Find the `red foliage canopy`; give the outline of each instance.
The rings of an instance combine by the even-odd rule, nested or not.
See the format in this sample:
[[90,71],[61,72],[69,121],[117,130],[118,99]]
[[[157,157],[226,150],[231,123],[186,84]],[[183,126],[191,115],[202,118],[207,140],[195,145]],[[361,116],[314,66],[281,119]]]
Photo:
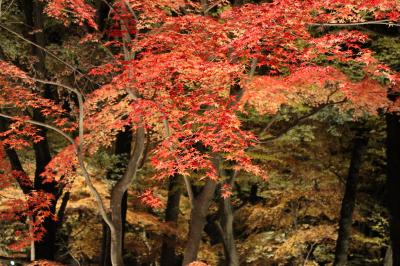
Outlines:
[[[247,104],[253,105],[261,113],[276,112],[281,105],[303,101],[315,105],[328,101],[347,101],[342,108],[374,113],[376,108],[387,108],[386,88],[375,81],[376,77],[386,77],[393,85],[398,80],[392,72],[373,58],[373,53],[365,47],[369,36],[357,31],[337,31],[326,34],[313,34],[312,26],[323,30],[324,24],[341,23],[363,23],[372,19],[395,24],[400,18],[399,4],[391,0],[347,1],[276,0],[271,3],[249,4],[239,7],[228,8],[218,17],[200,15],[205,8],[197,2],[181,0],[171,1],[158,0],[146,1],[116,1],[113,8],[113,19],[116,23],[111,32],[114,41],[103,44],[124,47],[124,53],[115,55],[114,60],[93,70],[92,75],[112,75],[112,80],[85,97],[85,152],[93,154],[101,147],[110,145],[116,134],[127,127],[145,127],[152,144],[151,163],[158,172],[154,179],[162,179],[175,174],[187,176],[194,172],[202,173],[204,178],[219,179],[211,159],[217,154],[234,163],[236,169],[263,175],[262,170],[253,164],[244,151],[255,143],[256,136],[242,129],[237,113]],[[0,134],[0,145],[17,148],[29,146],[30,140],[41,141],[25,112],[31,108],[39,109],[57,128],[66,133],[76,128],[75,117],[64,118],[69,115],[52,101],[40,97],[34,87],[37,82],[17,68],[0,60],[0,109],[20,118],[12,120],[9,131]],[[67,24],[71,22],[86,23],[96,29],[94,9],[82,0],[50,0],[46,9],[48,15],[61,19]],[[75,162],[73,158],[74,148],[70,146],[55,157],[44,174],[50,179],[73,171]],[[350,81],[341,71],[332,66],[334,62],[349,63],[360,62],[367,77],[360,82]],[[142,197],[143,201],[154,203],[150,190]],[[264,74],[255,75],[253,63],[260,69],[265,69]],[[211,7],[220,1],[209,1]],[[224,195],[230,194],[228,187]]]

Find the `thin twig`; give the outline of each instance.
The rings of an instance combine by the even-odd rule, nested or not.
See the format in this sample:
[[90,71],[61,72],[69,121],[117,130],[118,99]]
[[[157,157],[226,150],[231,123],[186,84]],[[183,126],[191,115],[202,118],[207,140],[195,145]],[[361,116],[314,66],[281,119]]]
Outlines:
[[306,266],[306,264],[308,260],[309,256],[310,256],[314,247],[317,243],[315,241],[311,246],[308,252],[304,261],[303,266]]
[[67,62],[63,60],[53,53],[44,47],[41,46],[27,39],[20,34],[5,26],[1,24],[0,23],[0,28],[1,28],[12,34],[18,38],[38,48],[47,54],[63,64],[69,68],[73,71],[80,74],[86,79],[91,82],[97,85],[99,84],[94,83],[92,80],[85,76],[85,74],[80,71],[76,68]]

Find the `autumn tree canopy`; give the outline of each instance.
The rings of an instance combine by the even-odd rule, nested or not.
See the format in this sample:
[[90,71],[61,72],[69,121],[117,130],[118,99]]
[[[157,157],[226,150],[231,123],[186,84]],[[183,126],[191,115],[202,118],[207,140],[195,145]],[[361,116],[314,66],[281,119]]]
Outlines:
[[[110,14],[100,22],[99,15],[92,3],[74,0],[70,1],[44,1],[44,14],[50,19],[61,21],[66,29],[79,30],[80,44],[90,44],[107,53],[107,59],[84,73],[78,70],[43,47],[38,47],[73,74],[74,81],[67,75],[41,76],[33,69],[0,57],[0,115],[8,126],[0,132],[1,186],[5,186],[16,179],[22,190],[27,189],[19,209],[12,208],[2,213],[2,219],[14,219],[18,217],[32,217],[33,238],[40,239],[44,229],[41,216],[54,215],[48,210],[56,194],[33,189],[32,180],[26,173],[12,168],[6,159],[6,150],[23,150],[43,140],[41,128],[59,135],[69,144],[55,154],[42,173],[43,181],[67,190],[78,173],[83,174],[103,218],[111,231],[111,252],[118,253],[122,236],[121,200],[143,165],[149,163],[154,171],[148,177],[149,185],[140,197],[143,203],[157,209],[164,206],[154,192],[172,176],[184,177],[186,192],[194,212],[195,203],[193,183],[205,184],[209,181],[222,184],[222,196],[227,198],[232,194],[230,185],[225,183],[221,170],[223,166],[237,172],[242,171],[268,180],[266,168],[254,163],[247,151],[266,141],[254,131],[245,129],[240,117],[253,109],[260,115],[274,115],[284,106],[306,105],[311,107],[334,106],[341,112],[348,113],[356,120],[366,115],[376,116],[381,112],[398,111],[398,100],[390,101],[387,97],[389,91],[398,91],[399,75],[375,58],[368,44],[370,40],[368,34],[347,26],[378,25],[397,27],[400,19],[400,5],[397,0],[329,1],[279,0],[239,5],[224,1],[134,1],[104,1]],[[111,190],[111,205],[109,209],[92,183],[92,178],[86,161],[102,150],[112,148],[119,132],[132,132],[133,140],[126,172]],[[349,69],[354,66],[363,74],[358,80],[349,76]],[[1,25],[2,29],[29,43],[21,33]],[[122,255],[111,257],[112,265],[123,265]],[[41,121],[34,120],[33,111],[39,112],[45,119]],[[30,245],[29,235],[23,244]],[[17,204],[11,200],[10,206]]]

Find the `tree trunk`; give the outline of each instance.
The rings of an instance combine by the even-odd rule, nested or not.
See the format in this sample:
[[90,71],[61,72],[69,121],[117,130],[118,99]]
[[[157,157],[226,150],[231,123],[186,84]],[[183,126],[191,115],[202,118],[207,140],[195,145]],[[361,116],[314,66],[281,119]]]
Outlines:
[[[102,0],[97,0],[95,1],[96,15],[96,22],[98,26],[99,30],[99,31],[103,31],[106,27],[107,18],[108,18],[110,10],[109,5],[106,3],[112,2],[107,0],[106,1],[106,2]],[[111,5],[113,4],[111,3],[110,3]]]
[[[31,54],[38,58],[34,65],[34,75],[42,79],[46,77],[45,52],[38,47],[45,47],[46,41],[44,31],[44,21],[43,10],[44,3],[33,0],[22,0],[22,7],[25,17],[25,24],[29,27],[24,32],[25,37],[40,46],[31,45]],[[34,144],[35,157],[36,161],[36,165],[34,185],[34,189],[38,191],[42,191],[53,194],[56,198],[51,202],[50,211],[55,216],[57,201],[62,188],[58,188],[56,182],[52,182],[44,184],[41,174],[51,159],[51,155],[48,143],[46,131],[42,128],[40,128],[38,133],[44,140]],[[43,226],[46,231],[40,241],[35,242],[36,259],[44,259],[51,260],[54,258],[55,248],[55,238],[57,223],[52,218],[48,217],[43,222]],[[33,119],[40,122],[46,122],[39,110],[33,110]],[[49,91],[44,85],[41,89],[43,94],[46,98],[50,98]],[[28,34],[30,30],[35,30],[35,34]],[[31,219],[35,219],[34,215]]]
[[[171,227],[176,228],[178,224],[179,210],[180,200],[182,192],[181,181],[181,176],[175,175],[170,178],[168,192],[168,197],[166,209],[165,214],[165,222],[169,223]],[[175,249],[177,242],[177,237],[174,233],[169,235],[165,234],[163,237],[162,249],[161,251],[160,266],[178,266],[177,258],[175,253]]]
[[[58,189],[55,182],[43,183],[43,179],[40,175],[44,170],[51,158],[45,131],[38,131],[44,139],[41,142],[34,144],[35,157],[36,161],[35,179],[33,183],[29,182],[29,179],[24,177],[25,176],[25,172],[19,159],[18,155],[15,150],[9,147],[5,147],[6,154],[10,161],[12,169],[20,172],[23,174],[17,178],[17,180],[24,194],[28,194],[33,190],[42,191],[53,194],[56,197],[51,201],[50,210],[51,214],[55,215],[58,196],[60,189]],[[35,250],[35,259],[44,259],[51,260],[54,258],[55,248],[55,237],[57,226],[57,222],[50,217],[46,217],[41,225],[45,230],[41,240],[35,241],[33,250]],[[0,118],[0,132],[4,132],[7,128],[7,122]],[[31,219],[34,220],[36,216],[32,215]],[[36,120],[42,119],[37,117],[36,116]]]
[[184,253],[184,257],[182,265],[185,266],[192,262],[196,260],[201,240],[203,230],[206,223],[206,218],[210,204],[214,196],[214,194],[217,185],[216,181],[208,179],[200,194],[194,199],[193,206],[191,212],[189,227],[188,239],[186,245]]
[[111,256],[110,258],[111,245],[110,230],[107,224],[103,221],[102,222],[103,227],[102,234],[102,244],[100,258],[100,266],[111,266]]
[[[52,215],[56,215],[56,206],[59,194],[59,189],[56,182],[48,182],[44,183],[44,181],[40,174],[44,172],[46,166],[51,160],[50,148],[48,144],[46,131],[42,129],[37,133],[42,136],[43,140],[39,142],[34,144],[36,164],[34,185],[34,189],[38,191],[43,191],[47,193],[53,194],[55,198],[51,202],[49,208]],[[53,260],[55,251],[55,237],[56,233],[57,223],[52,217],[46,217],[42,225],[46,231],[43,236],[41,240],[35,242],[36,259],[42,259]],[[44,122],[44,119],[38,110],[34,110],[34,114],[33,119],[37,121]]]
[[334,266],[343,266],[347,265],[348,253],[349,246],[350,234],[352,223],[352,215],[354,210],[356,197],[356,192],[357,184],[359,176],[359,172],[362,164],[362,157],[366,150],[368,143],[368,133],[365,129],[361,129],[357,131],[354,141],[354,144],[351,159],[348,175],[346,182],[344,197],[343,197],[340,215],[338,237],[336,245],[335,255]]
[[[239,259],[235,243],[233,224],[234,219],[233,210],[231,202],[231,198],[226,198],[220,197],[220,220],[217,225],[219,229],[223,241],[225,260],[225,265],[230,266],[239,266]],[[232,186],[234,182],[234,173],[229,180],[228,183]]]
[[390,245],[386,250],[384,260],[383,266],[393,266],[393,262],[392,257],[393,257],[391,247]]
[[[17,177],[17,181],[20,187],[24,194],[28,194],[33,188],[33,184],[28,178],[24,178],[26,177],[26,173],[24,170],[18,155],[16,151],[12,148],[6,145],[5,150],[6,154],[10,162],[11,168],[12,170],[17,171],[21,173],[22,174]],[[8,120],[7,122],[5,118],[0,117],[0,133],[8,130]]]
[[123,266],[124,264],[122,256],[123,236],[124,231],[123,218],[122,203],[124,196],[135,177],[139,166],[143,156],[144,151],[145,135],[145,131],[143,127],[140,127],[136,129],[135,144],[132,150],[130,158],[125,172],[124,173],[123,177],[119,179],[113,188],[111,192],[111,201],[110,205],[112,222],[115,230],[110,230],[111,240],[111,261],[113,266]]
[[389,207],[390,217],[389,221],[390,227],[390,235],[393,266],[400,265],[400,192],[399,194],[400,188],[400,116],[396,114],[389,114],[386,115],[387,129],[387,183],[389,195]]
[[[115,144],[115,148],[114,155],[124,156],[129,159],[131,151],[132,145],[132,134],[130,129],[126,129],[124,132],[120,132],[117,136]],[[111,266],[111,259],[110,255],[111,249],[111,236],[109,228],[103,220],[103,233],[102,248],[100,258],[100,266]],[[121,253],[123,252],[124,244],[125,229],[127,208],[128,195],[126,191],[122,197],[121,206],[121,220],[122,226],[121,249]],[[120,169],[126,168],[126,164],[120,163],[120,162],[115,165],[114,169],[118,170],[113,170],[108,173],[109,176],[113,175],[117,175],[121,174],[122,179],[122,173]]]

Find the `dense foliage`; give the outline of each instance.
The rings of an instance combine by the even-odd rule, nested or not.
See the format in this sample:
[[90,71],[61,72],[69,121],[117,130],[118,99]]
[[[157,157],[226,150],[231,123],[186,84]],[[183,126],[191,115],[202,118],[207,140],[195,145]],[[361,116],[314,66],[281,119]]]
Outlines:
[[[66,264],[98,262],[102,265],[158,265],[203,265],[201,261],[214,265],[322,265],[332,262],[336,265],[345,265],[341,257],[355,265],[382,265],[389,244],[389,220],[385,184],[385,115],[397,116],[399,105],[398,43],[400,4],[398,0],[311,1],[305,0],[243,1],[123,1],[27,1],[0,1],[0,179],[1,199],[0,220],[4,236],[0,248],[5,257],[24,257],[30,249],[30,259],[56,260]],[[394,266],[399,248],[392,239]]]

